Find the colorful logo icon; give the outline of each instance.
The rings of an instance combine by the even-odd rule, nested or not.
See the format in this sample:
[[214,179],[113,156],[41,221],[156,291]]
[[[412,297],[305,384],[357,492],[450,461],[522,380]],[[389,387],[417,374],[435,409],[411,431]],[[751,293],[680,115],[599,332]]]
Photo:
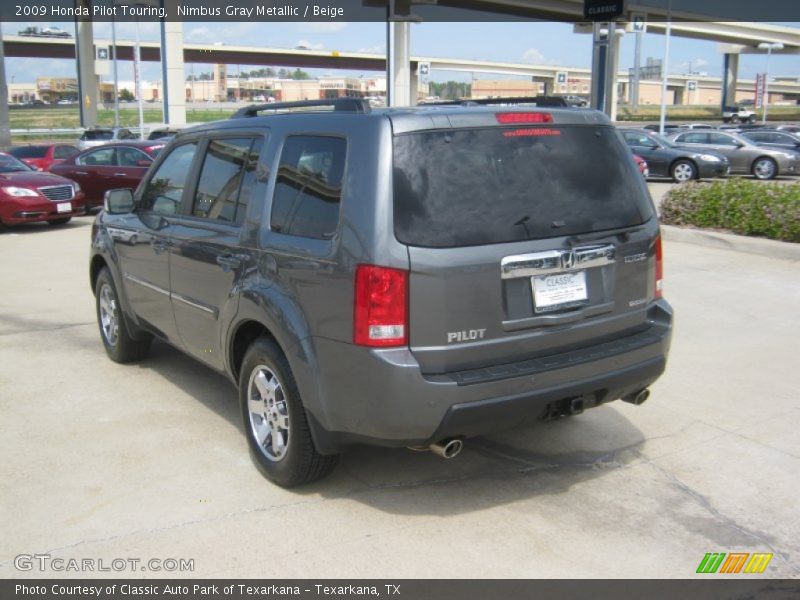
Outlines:
[[716,573],[725,574],[736,574],[740,573],[751,574],[756,574],[763,573],[767,567],[773,556],[773,553],[706,553],[704,557],[697,568],[696,572],[704,574]]

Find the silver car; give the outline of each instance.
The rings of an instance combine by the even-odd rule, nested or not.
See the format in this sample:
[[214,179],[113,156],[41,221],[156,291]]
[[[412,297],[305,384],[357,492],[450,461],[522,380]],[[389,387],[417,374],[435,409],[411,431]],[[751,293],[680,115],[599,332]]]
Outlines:
[[77,146],[81,150],[102,145],[108,143],[121,141],[138,139],[139,138],[128,129],[124,128],[109,127],[109,128],[94,127],[85,130],[79,139]]
[[731,174],[751,174],[758,179],[767,180],[772,179],[778,175],[797,175],[800,171],[800,153],[791,150],[771,148],[759,146],[742,136],[734,133],[718,131],[689,130],[672,133],[666,137],[679,146],[700,151],[714,151],[727,157],[729,161]]

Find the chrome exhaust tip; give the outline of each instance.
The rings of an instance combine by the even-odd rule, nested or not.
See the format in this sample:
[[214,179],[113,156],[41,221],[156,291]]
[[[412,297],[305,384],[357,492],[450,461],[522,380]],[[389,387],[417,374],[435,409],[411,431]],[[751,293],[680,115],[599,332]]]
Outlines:
[[449,439],[433,444],[429,446],[430,451],[446,459],[451,459],[456,457],[460,453],[463,448],[463,442],[459,439]]
[[644,403],[649,398],[650,394],[649,389],[645,388],[635,393],[624,397],[621,399],[624,401],[638,406]]

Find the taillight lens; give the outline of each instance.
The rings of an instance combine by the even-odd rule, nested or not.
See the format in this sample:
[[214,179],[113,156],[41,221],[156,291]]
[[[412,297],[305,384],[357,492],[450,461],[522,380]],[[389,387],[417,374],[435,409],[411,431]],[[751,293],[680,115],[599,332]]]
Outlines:
[[381,347],[407,345],[408,323],[407,293],[408,285],[408,271],[370,265],[359,265],[356,270],[355,285],[354,330],[354,343],[359,345]]
[[655,256],[656,260],[655,265],[655,298],[661,298],[663,294],[663,261],[662,240],[660,235],[656,238],[655,247]]
[[553,121],[551,113],[539,112],[504,112],[495,114],[498,123],[503,124],[536,123],[552,123]]

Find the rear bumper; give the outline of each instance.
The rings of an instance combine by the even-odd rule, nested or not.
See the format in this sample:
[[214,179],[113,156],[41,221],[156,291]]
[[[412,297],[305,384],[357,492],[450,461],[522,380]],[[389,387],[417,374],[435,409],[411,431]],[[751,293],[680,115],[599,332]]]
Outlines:
[[317,448],[324,453],[335,453],[345,446],[358,443],[394,447],[425,445],[450,437],[470,437],[502,431],[559,412],[559,406],[577,399],[584,408],[590,408],[634,393],[652,384],[664,372],[671,339],[672,310],[667,302],[660,300],[648,308],[649,327],[619,339],[561,354],[478,370],[432,376],[424,376],[409,349],[372,350],[322,339],[314,340],[320,363],[316,372],[318,396],[306,404]]

